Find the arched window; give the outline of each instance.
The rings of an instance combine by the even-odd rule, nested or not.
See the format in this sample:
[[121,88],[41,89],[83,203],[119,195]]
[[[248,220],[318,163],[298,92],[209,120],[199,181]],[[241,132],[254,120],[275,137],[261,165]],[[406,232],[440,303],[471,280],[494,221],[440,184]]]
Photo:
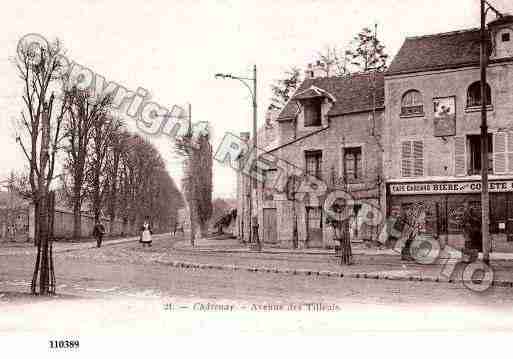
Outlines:
[[403,95],[401,105],[401,115],[405,116],[412,115],[421,115],[424,113],[423,108],[423,103],[422,96],[420,92],[416,90],[410,90]]
[[[481,89],[480,80],[471,84],[468,89],[467,96],[467,107],[474,107],[481,106]],[[485,90],[486,95],[485,102],[486,106],[491,105],[491,90],[490,86],[486,83]]]

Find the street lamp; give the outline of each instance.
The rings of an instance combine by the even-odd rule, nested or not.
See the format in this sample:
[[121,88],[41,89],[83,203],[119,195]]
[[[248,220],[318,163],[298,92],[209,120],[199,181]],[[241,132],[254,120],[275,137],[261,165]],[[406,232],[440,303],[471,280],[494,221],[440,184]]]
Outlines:
[[[253,77],[249,78],[237,76],[230,74],[217,73],[215,76],[216,79],[232,79],[240,81],[250,92],[252,97],[253,115],[253,152],[258,159],[257,146],[257,68],[254,64],[253,71]],[[252,227],[250,231],[250,243],[252,239],[256,239],[257,250],[261,251],[261,245],[258,234],[258,214],[253,218],[252,204],[253,200],[250,196],[249,208]],[[250,186],[251,196],[255,195],[255,203],[258,199],[256,192],[256,182],[254,179],[250,179]],[[252,87],[248,83],[248,82],[252,83]]]

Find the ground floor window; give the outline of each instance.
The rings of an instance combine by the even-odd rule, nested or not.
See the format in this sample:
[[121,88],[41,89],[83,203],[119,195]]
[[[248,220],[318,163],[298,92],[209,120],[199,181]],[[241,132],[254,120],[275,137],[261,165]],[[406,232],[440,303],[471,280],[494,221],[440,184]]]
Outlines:
[[[421,231],[436,236],[444,234],[459,234],[463,232],[462,220],[466,203],[479,218],[481,214],[481,203],[480,194],[464,194],[460,195],[439,195],[393,196],[390,201],[390,207],[389,216],[396,218],[400,218],[402,222],[415,216],[417,220],[420,219],[421,227]],[[490,233],[494,234],[501,233],[511,233],[513,236],[513,193],[490,193]],[[398,223],[396,229],[401,230],[402,226],[411,223]]]

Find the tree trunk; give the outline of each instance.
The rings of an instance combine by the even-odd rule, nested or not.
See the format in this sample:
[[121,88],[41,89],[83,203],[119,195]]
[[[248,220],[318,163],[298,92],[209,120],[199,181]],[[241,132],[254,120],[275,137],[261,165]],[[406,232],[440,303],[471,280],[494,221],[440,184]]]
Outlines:
[[[202,222],[200,224],[199,222],[199,227],[201,238],[206,238],[208,235],[208,223]],[[222,228],[221,226],[221,230],[222,232]]]
[[298,221],[296,207],[296,203],[294,200],[292,205],[293,207],[293,247],[294,249],[298,249],[299,248],[298,233]]
[[345,220],[341,223],[342,229],[342,236],[340,240],[340,245],[341,265],[348,265],[352,264],[352,255],[351,242],[349,230],[349,220]]
[[34,245],[38,247],[39,241],[39,224],[40,206],[40,201],[38,200],[34,200]]
[[97,164],[95,170],[93,184],[93,209],[95,224],[96,222],[97,224],[100,219],[101,215],[101,205],[100,174],[101,168],[99,164]]
[[196,225],[196,218],[195,218],[193,205],[190,205],[189,211],[190,223],[190,242],[192,247],[196,246],[195,245]]
[[48,110],[45,107],[43,111],[42,122],[40,160],[40,173],[38,177],[38,186],[36,199],[39,206],[39,213],[37,219],[39,221],[38,240],[38,248],[36,264],[31,285],[31,290],[32,294],[36,294],[36,284],[39,271],[39,295],[49,295],[54,293],[53,281],[54,277],[52,271],[53,261],[51,257],[51,253],[49,243],[49,200],[48,185],[52,175],[50,171],[47,179],[45,175],[48,163],[49,156],[50,126]]
[[80,203],[76,203],[79,201],[75,201],[73,205],[73,236],[75,240],[79,240],[82,236],[81,229],[81,208]]

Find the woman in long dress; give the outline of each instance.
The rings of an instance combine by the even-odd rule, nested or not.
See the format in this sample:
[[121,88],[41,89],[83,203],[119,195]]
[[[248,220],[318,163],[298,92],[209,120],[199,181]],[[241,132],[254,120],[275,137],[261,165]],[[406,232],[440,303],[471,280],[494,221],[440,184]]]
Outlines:
[[150,224],[148,220],[145,220],[141,228],[141,242],[143,247],[147,244],[150,248],[152,245],[152,232]]

